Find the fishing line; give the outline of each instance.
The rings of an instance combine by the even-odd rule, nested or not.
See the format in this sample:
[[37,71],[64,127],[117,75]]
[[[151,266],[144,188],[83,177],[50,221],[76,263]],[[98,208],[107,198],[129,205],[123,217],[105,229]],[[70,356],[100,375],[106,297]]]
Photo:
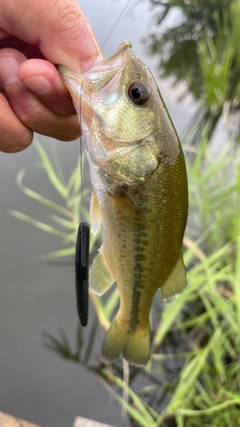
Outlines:
[[115,23],[112,28],[110,32],[105,40],[98,53],[98,54],[101,53],[102,50],[105,45],[109,39],[117,25],[121,19],[126,10],[129,8],[130,4],[133,0],[129,0],[123,9]]
[[[76,294],[77,310],[79,319],[82,326],[85,327],[88,322],[88,312],[89,300],[88,292],[89,284],[88,280],[89,260],[90,231],[90,225],[86,222],[82,222],[83,214],[83,205],[82,201],[83,195],[83,186],[84,164],[83,158],[82,139],[82,134],[80,137],[80,186],[79,194],[80,192],[80,224],[78,228],[76,244],[75,261],[75,280]],[[81,127],[81,102],[82,84],[80,88],[79,99],[79,115],[80,129]]]
[[[83,217],[83,206],[82,202],[83,192],[83,178],[84,172],[83,151],[83,138],[81,133],[80,138],[79,152],[80,160],[80,166],[79,164],[80,170],[80,222]],[[80,132],[82,128],[82,96],[83,82],[82,82],[80,87],[79,98],[79,116]]]
[[[82,326],[86,326],[88,322],[88,313],[89,297],[88,293],[89,283],[88,279],[89,267],[89,257],[90,235],[90,224],[81,220],[84,216],[82,199],[83,195],[83,184],[84,168],[82,134],[80,137],[80,144],[79,148],[80,152],[80,191],[79,189],[80,197],[80,223],[77,234],[75,258],[75,277],[76,297],[78,317]],[[101,52],[123,15],[130,5],[133,0],[129,0],[125,6],[112,28],[107,38],[106,38],[97,55]],[[81,128],[81,104],[82,84],[80,89],[79,98],[79,114],[80,130]]]

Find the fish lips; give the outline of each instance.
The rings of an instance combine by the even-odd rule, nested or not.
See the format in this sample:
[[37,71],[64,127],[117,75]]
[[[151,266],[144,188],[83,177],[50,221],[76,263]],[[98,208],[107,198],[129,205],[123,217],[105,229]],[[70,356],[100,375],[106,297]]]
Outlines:
[[[111,55],[91,67],[88,72],[81,75],[72,71],[64,65],[58,65],[57,68],[61,78],[71,95],[77,113],[79,114],[79,109],[84,102],[84,108],[88,109],[85,104],[90,104],[90,93],[99,91],[105,87],[109,90],[109,84],[115,75],[125,66],[127,61],[133,55],[131,44],[127,41],[123,41]],[[84,94],[84,100],[83,97],[83,92]]]

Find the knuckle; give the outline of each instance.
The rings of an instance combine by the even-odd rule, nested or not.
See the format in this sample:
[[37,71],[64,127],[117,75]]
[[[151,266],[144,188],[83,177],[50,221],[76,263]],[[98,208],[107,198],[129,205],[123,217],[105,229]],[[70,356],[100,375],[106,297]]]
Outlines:
[[[78,31],[79,27],[81,29],[82,24],[84,27],[86,24],[86,20],[81,12],[81,11],[77,5],[70,3],[72,4],[67,4],[62,7],[61,13],[59,17],[61,31],[73,32]],[[81,23],[81,26],[79,26],[79,23]]]
[[[67,39],[69,40],[71,39],[74,43],[76,40],[80,40],[83,42],[88,39],[89,35],[89,24],[86,18],[79,7],[79,5],[70,4],[63,7],[61,16],[59,18],[59,26],[58,26],[60,35],[61,39],[65,37],[65,33],[67,35]],[[71,49],[71,44],[69,44],[68,48]]]
[[55,24],[53,30],[54,33],[61,34],[61,37],[65,31],[68,35],[68,37],[71,33],[73,37],[77,32],[81,31],[81,23],[84,28],[87,24],[87,21],[82,12],[77,2],[70,2],[66,1],[64,2],[60,0],[50,1],[45,11],[45,16],[50,16],[54,13],[55,20]]

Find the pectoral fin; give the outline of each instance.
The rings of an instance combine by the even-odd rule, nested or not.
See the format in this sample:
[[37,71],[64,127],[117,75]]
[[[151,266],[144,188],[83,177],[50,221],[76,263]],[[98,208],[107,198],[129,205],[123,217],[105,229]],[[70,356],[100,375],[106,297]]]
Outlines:
[[94,192],[93,190],[92,192],[90,206],[90,215],[91,225],[91,229],[95,235],[96,235],[100,228],[101,224],[101,219],[99,206],[98,201]]
[[115,280],[112,275],[107,266],[104,257],[103,252],[101,247],[98,254],[94,260],[91,268],[89,274],[90,287],[93,291],[96,294],[100,296],[108,290],[114,282]]
[[160,291],[163,299],[166,299],[171,297],[182,292],[185,286],[186,282],[186,274],[185,267],[183,261],[182,255],[181,253],[176,264],[170,275],[164,284],[160,287]]

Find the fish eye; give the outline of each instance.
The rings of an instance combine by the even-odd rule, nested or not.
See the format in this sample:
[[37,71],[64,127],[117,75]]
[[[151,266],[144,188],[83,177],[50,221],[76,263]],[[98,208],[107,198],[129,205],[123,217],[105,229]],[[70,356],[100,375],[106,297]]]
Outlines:
[[128,89],[128,95],[132,102],[137,105],[145,105],[148,100],[150,96],[150,92],[149,88],[145,83],[138,81],[131,84]]

